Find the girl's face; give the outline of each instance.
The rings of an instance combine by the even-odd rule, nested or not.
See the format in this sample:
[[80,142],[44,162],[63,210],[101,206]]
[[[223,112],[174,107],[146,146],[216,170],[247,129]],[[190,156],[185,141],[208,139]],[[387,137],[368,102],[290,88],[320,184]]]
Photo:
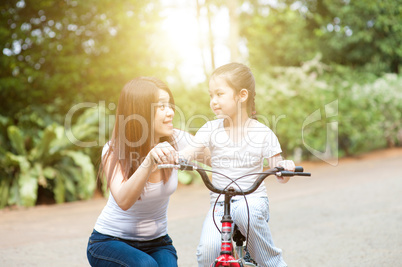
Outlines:
[[211,108],[217,117],[217,118],[234,117],[238,110],[238,97],[234,90],[228,85],[224,78],[217,76],[211,79],[209,83],[210,105]]
[[154,121],[154,126],[155,140],[159,142],[159,138],[169,136],[173,134],[173,125],[172,120],[173,122],[174,111],[169,101],[170,97],[168,93],[160,88],[159,93],[159,97],[158,102],[156,106]]

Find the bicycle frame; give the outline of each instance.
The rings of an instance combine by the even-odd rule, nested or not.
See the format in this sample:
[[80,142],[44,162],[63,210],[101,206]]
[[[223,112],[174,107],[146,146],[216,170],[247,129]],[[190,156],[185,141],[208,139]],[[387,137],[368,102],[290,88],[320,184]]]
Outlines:
[[[252,193],[256,190],[266,177],[270,175],[283,176],[292,176],[296,175],[303,176],[311,176],[311,173],[304,173],[302,167],[296,167],[295,172],[286,171],[281,167],[276,167],[259,174],[259,176],[250,188],[243,190],[235,190],[231,184],[236,184],[235,180],[229,179],[232,181],[225,189],[218,189],[213,185],[206,174],[204,169],[181,162],[179,165],[171,164],[163,164],[158,166],[158,168],[178,168],[181,170],[190,170],[188,171],[196,170],[200,175],[206,187],[211,191],[220,194],[224,194],[225,197],[224,202],[224,214],[221,221],[222,225],[221,232],[221,250],[220,254],[210,267],[236,267],[259,266],[251,262],[246,262],[243,255],[239,255],[238,259],[233,255],[232,232],[233,221],[230,212],[230,205],[232,197],[238,195],[242,195],[244,196]],[[243,254],[242,252],[237,254]]]
[[224,214],[221,221],[222,225],[221,236],[221,250],[220,255],[211,266],[216,267],[225,266],[236,267],[240,267],[244,266],[239,262],[239,260],[234,257],[232,253],[233,249],[232,238],[232,227],[233,221],[230,212],[230,202],[233,195],[230,194],[230,188],[228,192],[229,193],[225,193],[224,208]]

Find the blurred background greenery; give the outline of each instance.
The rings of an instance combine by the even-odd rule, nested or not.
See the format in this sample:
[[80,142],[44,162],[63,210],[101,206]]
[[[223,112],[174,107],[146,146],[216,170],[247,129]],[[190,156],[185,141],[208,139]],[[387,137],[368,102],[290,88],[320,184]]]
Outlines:
[[[250,66],[257,80],[257,111],[263,122],[273,129],[279,137],[285,157],[301,160],[317,160],[317,155],[310,151],[322,152],[324,159],[356,155],[376,149],[402,145],[402,77],[400,70],[402,63],[402,0],[367,1],[363,0],[194,0],[190,1],[170,0],[84,0],[2,0],[0,4],[0,37],[1,43],[0,104],[0,207],[15,205],[31,206],[42,203],[71,201],[91,198],[102,185],[96,178],[101,148],[108,136],[118,95],[124,83],[137,76],[155,76],[167,82],[173,92],[181,115],[175,117],[175,126],[194,133],[206,120],[201,115],[212,119],[207,91],[207,78],[214,68],[232,61],[242,62]],[[70,141],[67,132],[82,142],[96,142],[93,146],[81,147]],[[182,183],[191,183],[192,177],[181,176]],[[306,120],[313,114],[318,116],[306,125]],[[82,108],[75,108],[82,103],[91,103]],[[327,135],[330,129],[335,135]]]

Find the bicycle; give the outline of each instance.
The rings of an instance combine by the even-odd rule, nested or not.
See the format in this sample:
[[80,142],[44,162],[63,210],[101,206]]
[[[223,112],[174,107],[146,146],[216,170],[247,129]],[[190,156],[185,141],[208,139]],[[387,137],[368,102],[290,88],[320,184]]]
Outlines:
[[[191,171],[196,170],[201,177],[206,187],[211,191],[220,195],[224,194],[224,214],[221,221],[222,225],[220,233],[221,233],[221,250],[220,254],[211,265],[211,267],[218,267],[222,266],[229,267],[255,267],[259,265],[251,258],[246,245],[243,244],[248,240],[248,236],[249,228],[247,231],[247,239],[239,230],[235,224],[233,227],[233,221],[230,212],[230,205],[232,197],[239,195],[243,195],[247,204],[247,199],[245,196],[254,192],[269,175],[284,176],[311,176],[311,173],[305,173],[303,167],[299,166],[296,167],[294,172],[286,171],[281,167],[276,167],[265,171],[261,173],[253,173],[242,176],[235,179],[232,179],[221,173],[201,168],[187,163],[180,160],[178,164],[164,164],[158,165],[158,168],[177,168],[181,170]],[[209,179],[208,175],[206,173],[207,171],[216,173],[225,176],[232,181],[223,189],[216,188]],[[239,190],[235,189],[232,184],[237,185],[236,181],[242,178],[251,175],[260,175],[248,189],[243,190],[238,186]],[[216,206],[219,196],[215,203]]]

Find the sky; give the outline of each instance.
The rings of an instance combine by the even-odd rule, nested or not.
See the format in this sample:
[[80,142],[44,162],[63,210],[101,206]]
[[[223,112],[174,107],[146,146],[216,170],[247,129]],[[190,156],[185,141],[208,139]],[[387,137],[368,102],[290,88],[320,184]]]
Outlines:
[[[205,81],[205,77],[202,57],[206,60],[206,67],[209,72],[211,67],[210,52],[208,46],[208,22],[206,16],[205,11],[201,9],[200,24],[197,20],[197,14],[196,1],[172,0],[160,0],[164,6],[164,12],[162,15],[166,16],[163,26],[163,29],[167,35],[172,45],[176,50],[180,57],[182,63],[176,66],[179,70],[183,80],[192,84],[196,84]],[[214,49],[216,67],[228,63],[230,59],[230,53],[227,44],[229,29],[229,19],[228,12],[224,9],[220,9],[217,13],[212,22],[215,46]],[[203,51],[199,47],[204,47]]]

